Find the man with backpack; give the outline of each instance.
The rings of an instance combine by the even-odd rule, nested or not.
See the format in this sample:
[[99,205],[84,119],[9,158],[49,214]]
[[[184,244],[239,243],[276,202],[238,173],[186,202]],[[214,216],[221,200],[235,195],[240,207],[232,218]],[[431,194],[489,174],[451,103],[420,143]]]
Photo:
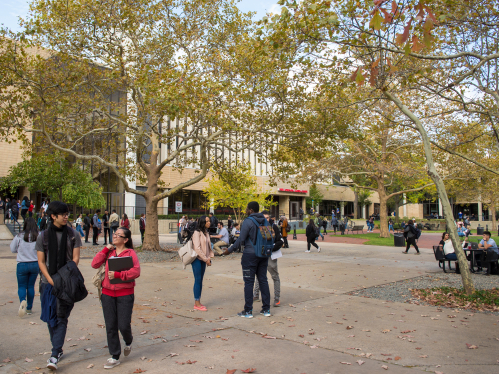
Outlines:
[[413,221],[409,220],[407,225],[404,230],[404,236],[406,240],[407,244],[406,246],[406,250],[401,253],[407,254],[410,247],[412,245],[414,246],[417,252],[416,254],[419,256],[420,252],[416,243],[416,239],[420,239],[419,238],[421,234],[421,231],[415,227],[414,228]]
[[98,245],[97,240],[98,240],[99,232],[101,225],[98,215],[100,213],[100,209],[97,209],[92,219],[93,233],[93,245]]
[[262,296],[262,311],[259,313],[266,317],[270,317],[270,294],[267,276],[268,261],[274,245],[273,235],[270,239],[262,237],[262,231],[269,226],[268,222],[262,213],[259,213],[259,202],[251,201],[247,206],[246,213],[248,217],[243,221],[240,235],[234,244],[224,251],[224,255],[228,255],[244,244],[244,251],[241,259],[241,263],[243,272],[245,303],[244,310],[237,315],[244,318],[253,318],[253,291],[255,279],[255,274],[259,282],[260,289]]
[[[276,307],[280,306],[280,281],[277,264],[277,258],[273,259],[271,258],[268,262],[268,271],[273,279],[274,285],[274,302],[273,306]],[[273,252],[277,251],[283,246],[283,242],[280,231],[279,227],[275,224],[271,223],[275,236]],[[255,285],[253,297],[253,301],[258,301],[260,289],[258,280],[256,280]],[[262,213],[266,219],[270,222],[269,217],[269,211],[263,211]]]
[[90,219],[88,212],[84,218],[84,222],[85,238],[85,243],[88,243],[88,239],[91,225],[91,217]]

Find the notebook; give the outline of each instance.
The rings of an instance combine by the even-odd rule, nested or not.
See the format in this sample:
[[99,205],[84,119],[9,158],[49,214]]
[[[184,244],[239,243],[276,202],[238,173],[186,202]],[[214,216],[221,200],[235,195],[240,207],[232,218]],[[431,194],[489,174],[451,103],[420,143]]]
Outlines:
[[[122,271],[131,269],[133,266],[133,260],[131,256],[115,257],[113,256],[108,259],[108,265],[109,271]],[[110,281],[111,284],[115,284],[132,282],[135,280],[124,281],[118,278],[115,278],[111,280]]]

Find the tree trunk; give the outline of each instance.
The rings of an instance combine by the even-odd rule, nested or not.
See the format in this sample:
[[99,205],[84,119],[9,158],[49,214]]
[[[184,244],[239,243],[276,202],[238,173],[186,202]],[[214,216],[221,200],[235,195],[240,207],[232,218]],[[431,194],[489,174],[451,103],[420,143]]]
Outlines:
[[453,219],[452,208],[443,182],[435,166],[432,153],[431,146],[427,133],[418,117],[411,112],[396,96],[386,91],[383,91],[384,95],[398,107],[415,125],[417,130],[420,134],[423,142],[425,155],[428,168],[428,174],[434,183],[436,187],[439,197],[442,203],[443,213],[446,221],[447,229],[457,257],[460,268],[463,285],[463,287],[467,295],[472,295],[475,291],[467,260],[459,239],[456,226]]
[[158,201],[155,197],[158,190],[158,181],[160,175],[157,166],[150,166],[147,177],[147,184],[148,188],[145,195],[146,207],[146,225],[144,237],[144,241],[142,245],[142,250],[153,251],[162,251],[159,243],[158,218],[158,208],[157,210]]
[[[358,205],[358,192],[354,191],[354,218],[357,219],[359,218]],[[326,212],[325,212],[326,214],[328,213]]]
[[386,238],[390,237],[388,225],[387,208],[387,200],[384,188],[384,184],[383,183],[378,181],[378,186],[381,186],[381,188],[378,188],[378,191],[380,203],[380,237],[385,238]]
[[400,216],[399,212],[400,204],[400,199],[396,198],[395,205],[395,213],[396,211],[395,218],[395,223],[399,224],[400,222]]

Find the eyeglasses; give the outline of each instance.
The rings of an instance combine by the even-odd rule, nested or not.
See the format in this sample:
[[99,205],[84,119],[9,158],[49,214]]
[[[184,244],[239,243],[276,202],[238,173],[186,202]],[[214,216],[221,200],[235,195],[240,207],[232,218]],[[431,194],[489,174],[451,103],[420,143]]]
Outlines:
[[69,213],[66,213],[62,214],[58,214],[58,217],[60,215],[64,218],[65,218],[69,217]]
[[113,233],[113,236],[118,236],[116,237],[124,238],[125,240],[126,237],[116,234],[118,233]]

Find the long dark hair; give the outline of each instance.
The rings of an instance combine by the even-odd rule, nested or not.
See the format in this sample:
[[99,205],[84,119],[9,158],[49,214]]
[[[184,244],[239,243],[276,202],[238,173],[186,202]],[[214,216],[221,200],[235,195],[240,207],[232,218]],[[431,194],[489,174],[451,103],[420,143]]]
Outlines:
[[134,249],[130,230],[124,227],[121,227],[117,229],[120,230],[122,230],[125,236],[125,239],[129,239],[125,242],[125,248]]
[[199,231],[203,233],[204,234],[206,234],[207,231],[206,226],[206,216],[202,216],[197,219],[197,224],[196,231]]
[[313,219],[310,219],[309,221],[309,225],[312,225],[315,229],[315,223]]
[[28,217],[24,222],[23,228],[24,234],[24,241],[27,242],[35,242],[38,236],[38,228],[34,218],[30,217]]
[[446,235],[450,233],[447,232],[444,232],[442,235],[442,240],[444,240]]
[[127,214],[124,213],[123,216],[123,220],[127,220],[128,218]]

